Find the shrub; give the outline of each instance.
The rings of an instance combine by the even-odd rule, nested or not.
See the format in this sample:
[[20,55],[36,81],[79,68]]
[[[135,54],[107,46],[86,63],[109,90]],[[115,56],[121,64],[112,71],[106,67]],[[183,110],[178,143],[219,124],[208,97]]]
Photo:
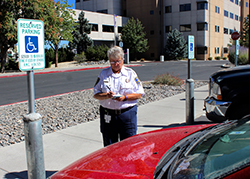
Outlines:
[[[75,55],[72,51],[67,48],[63,47],[61,47],[60,49],[59,47],[58,54],[58,60],[59,64],[60,62],[73,61]],[[46,68],[49,68],[53,62],[54,64],[55,62],[55,53],[53,49],[51,48],[49,49],[45,49],[45,54]]]
[[15,59],[10,58],[9,59],[8,63],[5,63],[5,70],[19,70],[19,63],[14,60]]
[[107,54],[108,48],[109,50],[108,46],[104,45],[102,45],[98,46],[88,47],[85,53],[85,55],[88,61],[94,61],[105,60],[107,61],[108,59]]
[[179,86],[183,84],[183,80],[180,77],[172,75],[168,73],[164,74],[155,76],[157,77],[155,78],[153,83],[156,84],[163,84],[175,86]]
[[209,57],[208,60],[212,60],[212,57]]
[[74,58],[74,61],[77,61],[77,63],[82,63],[86,61],[86,57],[83,51],[81,54],[76,54]]
[[216,56],[215,58],[216,60],[220,60],[222,58],[220,56]]
[[227,57],[223,57],[223,60],[227,60]]
[[[239,54],[237,60],[237,64],[240,65],[244,65],[249,63],[248,60],[248,48],[244,47],[240,47],[239,52]],[[229,48],[229,53],[228,57],[230,62],[233,64],[235,64],[235,47],[233,44],[233,46]]]

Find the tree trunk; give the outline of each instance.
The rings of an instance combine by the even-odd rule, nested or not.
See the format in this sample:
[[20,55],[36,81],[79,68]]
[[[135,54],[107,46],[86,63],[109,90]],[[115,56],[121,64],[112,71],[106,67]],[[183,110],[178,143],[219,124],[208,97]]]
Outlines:
[[7,50],[6,49],[2,49],[3,51],[2,50],[3,54],[2,52],[3,56],[3,57],[1,61],[1,73],[3,73],[5,69],[5,65],[7,57]]
[[56,58],[55,63],[55,67],[58,67],[58,45],[55,45],[55,54],[56,52],[55,56]]

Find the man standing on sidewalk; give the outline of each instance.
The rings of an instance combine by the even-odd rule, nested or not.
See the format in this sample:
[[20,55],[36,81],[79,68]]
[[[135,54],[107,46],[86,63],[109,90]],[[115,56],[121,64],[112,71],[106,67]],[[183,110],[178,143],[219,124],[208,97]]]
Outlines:
[[141,98],[144,92],[142,85],[134,70],[123,66],[123,62],[124,54],[123,49],[117,46],[114,46],[108,50],[107,54],[111,65],[109,68],[105,69],[99,74],[98,78],[94,87],[94,98],[98,99],[100,103],[100,108],[101,130],[103,136],[103,140],[104,146],[112,144],[119,141],[119,136],[121,141],[122,140],[131,136],[135,135],[137,130],[137,99]]

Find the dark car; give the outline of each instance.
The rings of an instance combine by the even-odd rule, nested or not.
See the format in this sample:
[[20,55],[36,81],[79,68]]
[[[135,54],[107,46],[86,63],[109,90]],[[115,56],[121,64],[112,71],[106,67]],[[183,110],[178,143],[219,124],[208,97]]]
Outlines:
[[205,105],[206,115],[209,120],[216,122],[221,122],[227,120],[239,119],[249,114],[250,114],[250,65],[235,67],[228,69],[219,71],[211,75],[209,85],[209,96],[205,100],[204,107]]
[[141,134],[134,136],[117,143],[110,145],[84,157],[53,175],[50,179],[122,179],[180,179],[187,178],[191,179],[214,178],[236,179],[243,178],[249,178],[250,168],[250,118],[245,118],[240,120],[225,121],[225,123],[196,125],[162,129]]

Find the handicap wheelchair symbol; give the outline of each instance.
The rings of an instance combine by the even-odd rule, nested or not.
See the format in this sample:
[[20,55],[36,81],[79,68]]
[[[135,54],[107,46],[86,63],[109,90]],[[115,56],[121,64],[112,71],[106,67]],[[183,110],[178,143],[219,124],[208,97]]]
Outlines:
[[28,53],[38,53],[38,37],[36,36],[25,36],[25,52]]
[[193,52],[194,50],[194,44],[192,43],[190,43],[190,52]]

